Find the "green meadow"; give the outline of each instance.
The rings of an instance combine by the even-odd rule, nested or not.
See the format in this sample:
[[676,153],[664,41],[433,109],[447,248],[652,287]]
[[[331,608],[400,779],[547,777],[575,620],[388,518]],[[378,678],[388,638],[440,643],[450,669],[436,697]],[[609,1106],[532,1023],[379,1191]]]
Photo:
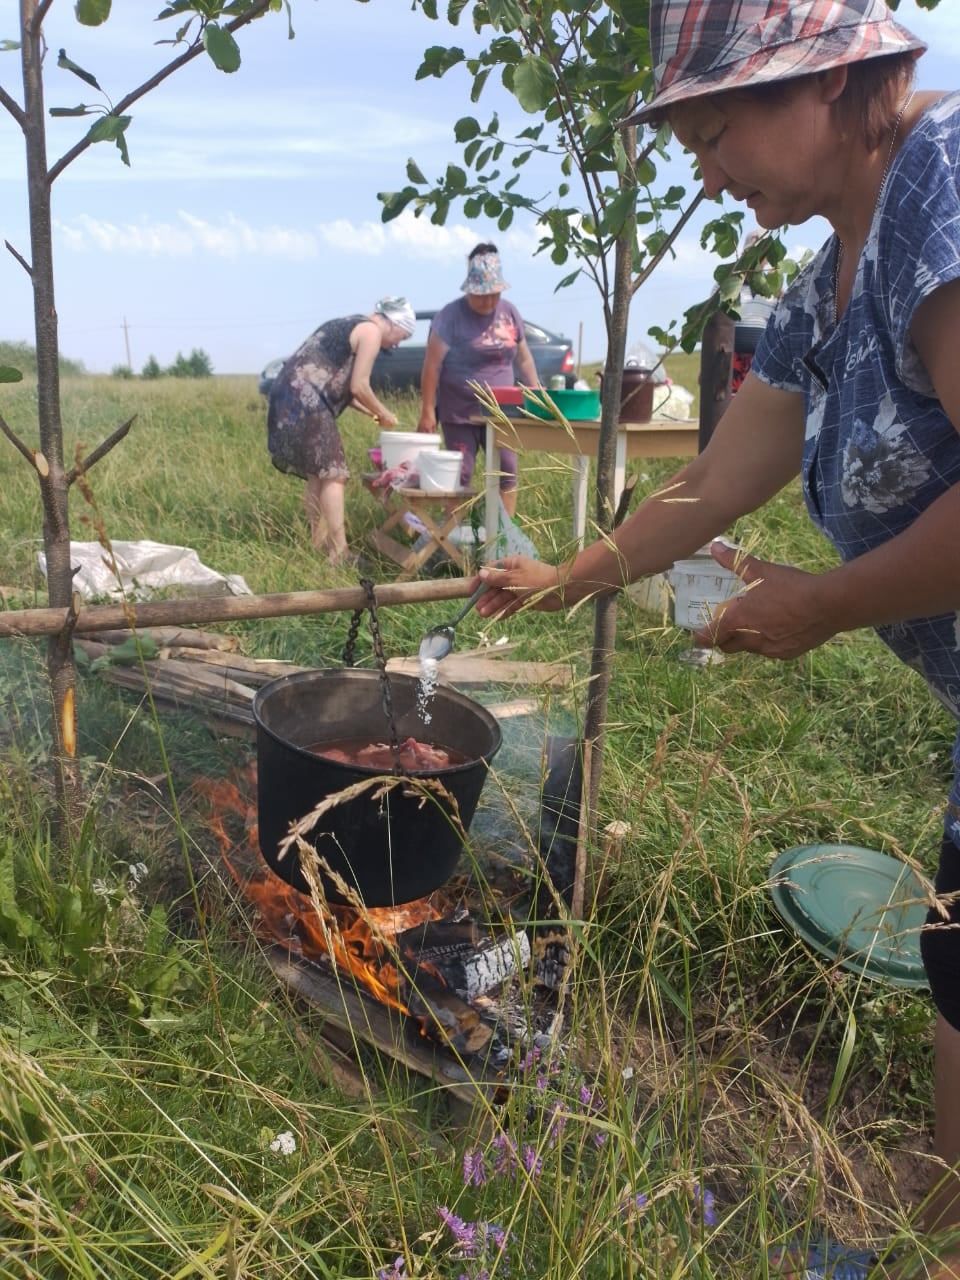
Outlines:
[[[595,849],[603,874],[585,920],[572,923],[578,963],[562,1004],[561,1053],[518,1064],[508,1096],[454,1114],[438,1085],[360,1047],[361,1088],[349,1088],[312,1053],[317,1018],[277,987],[244,913],[216,871],[218,855],[198,781],[231,777],[252,755],[249,740],[216,737],[198,718],[155,708],[84,670],[79,685],[80,755],[88,806],[81,839],[67,852],[49,834],[49,713],[41,644],[0,641],[0,1277],[6,1280],[358,1277],[697,1278],[772,1277],[767,1250],[795,1234],[885,1245],[910,1236],[910,1214],[930,1173],[931,1011],[926,995],[879,985],[825,962],[786,930],[771,907],[765,875],[778,851],[816,841],[850,841],[934,867],[954,728],[929,694],[869,633],[845,635],[800,660],[780,665],[742,657],[702,670],[679,661],[689,637],[627,596],[621,604],[598,823],[629,824],[615,857]],[[90,376],[65,380],[64,423],[70,460],[135,413],[130,436],[89,474],[93,502],[72,494],[73,538],[151,539],[193,547],[207,566],[243,576],[256,594],[352,584],[311,550],[298,483],[272,469],[265,449],[265,406],[252,377],[126,381]],[[568,663],[574,684],[556,708],[573,722],[582,715],[592,630],[589,608],[564,616],[527,613],[500,623],[468,615],[458,633],[463,650],[509,637],[514,658]],[[44,604],[37,485],[22,457],[6,443],[0,453],[0,584],[6,609]],[[518,523],[546,559],[570,552],[570,459],[534,453],[522,459]],[[340,662],[348,615],[227,624],[245,654],[322,667]],[[817,571],[833,561],[792,486],[730,533],[756,554]],[[423,604],[381,611],[386,653],[414,654],[422,631],[453,610]],[[28,444],[37,443],[32,383],[3,388],[0,413]],[[380,513],[356,479],[348,490],[349,539],[360,550]],[[359,477],[377,430],[367,419],[347,413],[341,422],[352,472]],[[677,463],[634,463],[637,497],[657,491]],[[696,368],[682,358],[667,370],[693,390]],[[495,769],[486,789],[509,803],[509,784]],[[414,400],[396,401],[402,422],[415,419]],[[518,911],[497,926],[521,927]]]

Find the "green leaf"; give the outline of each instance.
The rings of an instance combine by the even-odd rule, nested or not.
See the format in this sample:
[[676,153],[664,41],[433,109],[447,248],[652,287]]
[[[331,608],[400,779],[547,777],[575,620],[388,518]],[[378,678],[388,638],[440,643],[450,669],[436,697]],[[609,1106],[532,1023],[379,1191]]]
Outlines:
[[14,383],[22,381],[23,376],[21,371],[12,367],[0,365],[0,383]]
[[456,123],[454,129],[455,140],[459,143],[465,143],[476,137],[482,131],[479,123],[474,117],[462,117]]
[[514,211],[510,206],[504,209],[497,221],[498,230],[506,231],[512,223],[514,215]]
[[88,140],[93,143],[104,141],[114,141],[119,149],[123,162],[129,166],[130,162],[125,136],[125,131],[131,122],[132,116],[125,116],[105,115],[89,129],[87,136]]
[[531,113],[543,111],[553,99],[555,84],[553,68],[547,60],[537,55],[529,55],[513,68],[513,92],[524,111]]
[[466,188],[467,182],[466,172],[461,168],[453,164],[449,164],[446,169],[445,180],[446,186],[453,192],[461,192]]
[[21,47],[20,42],[7,39],[0,40],[0,51],[13,51],[17,50]]
[[608,204],[601,222],[602,233],[615,238],[620,235],[626,221],[633,209],[636,201],[636,190],[630,186],[620,189]]
[[48,110],[51,117],[74,117],[86,115],[102,109],[97,107],[84,104],[79,104],[78,106],[70,108],[53,107]]
[[428,181],[420,169],[412,158],[409,158],[407,162],[406,171],[407,176],[410,181],[417,184],[425,185]]
[[470,96],[471,102],[475,103],[479,100],[486,82],[492,68],[486,68],[475,76],[471,90]]
[[95,76],[85,70],[71,60],[67,55],[65,49],[60,48],[57,61],[57,66],[70,71],[88,84],[102,93],[103,91]]
[[388,192],[378,193],[377,197],[381,202],[383,206],[381,218],[384,223],[391,221],[398,216],[417,195],[416,188],[409,186],[398,192]]
[[492,25],[496,28],[503,29],[515,29],[521,25],[522,11],[519,0],[487,0],[487,7]]
[[226,73],[233,73],[238,69],[241,63],[240,49],[231,32],[215,23],[208,23],[203,28],[203,42],[205,49],[217,68]]
[[620,11],[624,20],[629,26],[647,29],[649,20],[649,0],[620,0]]
[[582,268],[578,268],[578,269],[564,277],[558,284],[553,292],[557,292],[561,289],[569,286],[574,283],[581,273]]
[[98,26],[104,23],[110,14],[112,0],[76,0],[75,11],[77,19],[82,25],[91,26]]

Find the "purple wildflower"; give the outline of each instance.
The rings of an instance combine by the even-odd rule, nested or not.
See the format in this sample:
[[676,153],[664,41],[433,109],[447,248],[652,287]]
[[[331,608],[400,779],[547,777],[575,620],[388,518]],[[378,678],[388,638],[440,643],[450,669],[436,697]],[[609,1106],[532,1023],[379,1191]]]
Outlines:
[[717,1215],[715,1209],[715,1195],[709,1188],[702,1188],[697,1182],[694,1186],[694,1200],[701,1210],[704,1225],[711,1228],[717,1225]]
[[648,1196],[641,1192],[630,1194],[627,1195],[621,1205],[621,1215],[625,1217],[637,1212],[641,1212],[646,1206],[648,1202]]
[[537,1064],[542,1055],[541,1049],[535,1046],[529,1050],[519,1064],[519,1070],[524,1073],[530,1070],[533,1066]]
[[485,1225],[485,1232],[487,1240],[493,1243],[494,1247],[499,1251],[503,1250],[507,1242],[509,1233],[505,1229],[494,1223],[489,1223]]
[[445,1225],[451,1233],[456,1243],[462,1250],[465,1256],[471,1257],[475,1255],[477,1248],[477,1224],[466,1222],[444,1206],[438,1206],[438,1213]]
[[536,1078],[536,1087],[537,1091],[542,1093],[545,1092],[548,1086],[548,1082],[546,1077],[542,1075],[538,1075]]
[[586,1085],[581,1085],[579,1089],[579,1099],[583,1107],[592,1110],[594,1105],[594,1095],[592,1090]]
[[397,1256],[390,1267],[380,1269],[377,1273],[377,1280],[395,1280],[399,1277],[406,1279],[407,1275],[405,1268],[405,1259],[401,1256]]
[[523,1146],[522,1158],[523,1166],[527,1173],[532,1178],[537,1178],[542,1171],[543,1163],[535,1148],[529,1144]]
[[547,1129],[547,1135],[551,1146],[558,1142],[567,1123],[567,1117],[562,1110],[562,1104],[558,1101],[552,1104],[550,1108],[550,1117]]
[[486,1181],[486,1172],[483,1153],[479,1148],[466,1151],[463,1157],[463,1180],[465,1185],[482,1186]]

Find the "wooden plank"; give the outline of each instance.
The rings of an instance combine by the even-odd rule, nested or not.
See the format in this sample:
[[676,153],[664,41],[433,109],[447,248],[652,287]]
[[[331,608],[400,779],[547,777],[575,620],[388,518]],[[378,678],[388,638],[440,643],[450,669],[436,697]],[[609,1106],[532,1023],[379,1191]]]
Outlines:
[[[193,628],[161,626],[141,630],[138,634],[142,637],[148,637],[159,647],[188,647],[192,650],[200,650],[216,652],[236,652],[239,648],[239,638],[231,635],[204,631]],[[123,643],[129,639],[132,633],[129,629],[120,628],[98,632],[98,638],[107,643]]]
[[276,946],[265,949],[266,958],[276,976],[289,991],[302,998],[336,1027],[440,1085],[458,1099],[471,1105],[478,1102],[489,1104],[495,1091],[506,1083],[503,1079],[473,1074],[447,1051],[418,1035],[405,1017],[364,996],[350,985],[348,978],[339,980],[316,965],[306,965],[292,958],[285,949]]
[[[555,662],[518,661],[451,654],[440,663],[440,683],[458,685],[486,685],[493,684],[538,686],[556,688],[568,688],[573,684],[575,676],[569,665]],[[419,658],[396,657],[388,660],[387,672],[420,676]]]

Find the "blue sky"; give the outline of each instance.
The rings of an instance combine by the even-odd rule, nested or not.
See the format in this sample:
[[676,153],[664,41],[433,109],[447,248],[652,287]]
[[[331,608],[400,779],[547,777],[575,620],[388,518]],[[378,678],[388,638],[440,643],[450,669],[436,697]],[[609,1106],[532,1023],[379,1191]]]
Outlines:
[[[520,129],[531,121],[501,93],[486,93],[476,109],[469,104],[467,73],[458,67],[441,80],[414,81],[423,50],[430,44],[470,44],[470,28],[449,29],[412,11],[405,0],[292,0],[296,39],[288,42],[285,16],[269,15],[240,34],[243,64],[233,76],[218,72],[205,56],[178,72],[132,110],[129,170],[109,143],[91,148],[64,172],[54,188],[55,254],[62,351],[98,372],[126,362],[124,319],[135,370],[152,354],[167,364],[180,349],[205,348],[218,372],[254,372],[275,356],[288,354],[318,323],[334,315],[366,310],[384,293],[405,293],[417,308],[436,308],[458,295],[468,249],[480,239],[494,238],[501,247],[511,298],[527,318],[578,340],[582,325],[584,359],[600,359],[605,345],[598,298],[586,281],[555,294],[556,283],[569,271],[532,254],[538,237],[529,221],[501,234],[487,221],[469,222],[456,210],[443,229],[408,214],[384,227],[376,192],[403,186],[408,155],[433,177],[459,156],[452,125],[464,113],[486,118],[494,108]],[[55,0],[45,26],[50,51],[65,47],[71,59],[93,72],[114,102],[167,61],[171,49],[152,42],[173,35],[174,22],[152,23],[160,0],[115,0],[109,22],[97,30],[77,25],[70,0]],[[664,264],[637,296],[631,312],[630,342],[642,341],[650,324],[665,325],[708,293],[713,263],[700,249],[696,223],[680,241],[675,261]],[[919,65],[920,87],[956,88],[960,51],[960,2],[946,0],[931,14],[904,0],[897,16],[932,46]],[[22,136],[11,117],[0,108],[0,235],[29,257]],[[10,255],[0,251],[0,339],[33,341],[32,302],[25,273]],[[50,53],[46,78],[47,106],[96,101],[95,91],[56,66]],[[48,150],[51,163],[84,131],[82,120],[50,123]],[[20,100],[17,53],[0,52],[0,85]],[[826,228],[812,223],[789,234],[790,246],[819,244]],[[16,36],[16,5],[0,0],[0,40]]]

